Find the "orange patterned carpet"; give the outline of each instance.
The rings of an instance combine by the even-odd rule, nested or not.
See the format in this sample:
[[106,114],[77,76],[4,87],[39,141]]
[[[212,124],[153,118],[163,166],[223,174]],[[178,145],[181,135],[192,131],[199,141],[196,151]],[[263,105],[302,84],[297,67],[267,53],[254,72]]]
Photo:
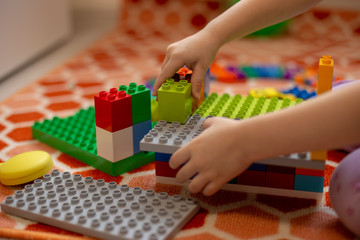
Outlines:
[[[133,82],[140,83],[158,73],[168,44],[199,29],[222,10],[223,5],[213,1],[170,1],[162,0],[141,1],[129,0],[124,3],[123,13],[117,29],[72,59],[58,67],[42,78],[21,90],[0,104],[0,161],[5,161],[16,154],[35,149],[50,152],[56,168],[61,170],[130,185],[175,194],[189,195],[183,187],[156,184],[153,163],[117,177],[111,177],[83,163],[37,141],[32,139],[31,126],[35,121],[56,116],[69,116],[79,109],[92,105],[93,95],[101,90]],[[351,239],[355,238],[339,221],[331,207],[328,196],[329,179],[334,169],[345,154],[333,150],[328,157],[323,201],[309,200],[221,191],[209,198],[201,195],[195,195],[202,207],[200,212],[176,235],[176,240],[199,239],[290,239],[294,238],[309,239]],[[335,75],[347,79],[360,79],[360,13],[347,11],[313,10],[294,19],[287,35],[270,39],[259,39],[247,38],[231,42],[221,50],[216,61],[223,64],[238,64],[267,63],[284,64],[295,63],[304,66],[315,66],[322,55],[327,54],[335,58]],[[0,213],[0,236],[9,236],[31,239],[84,239],[84,237],[55,228]],[[212,92],[242,93],[253,87],[275,86],[279,88],[288,86],[290,82],[284,81],[257,80],[252,82],[229,85],[214,82],[211,87]],[[0,201],[24,186],[10,187],[0,185]]]

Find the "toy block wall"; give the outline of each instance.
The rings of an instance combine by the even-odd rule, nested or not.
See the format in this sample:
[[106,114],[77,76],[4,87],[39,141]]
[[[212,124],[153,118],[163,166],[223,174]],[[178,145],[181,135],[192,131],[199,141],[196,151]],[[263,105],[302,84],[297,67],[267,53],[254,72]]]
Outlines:
[[151,128],[151,121],[150,90],[143,85],[136,86],[138,85],[135,83],[130,83],[129,86],[121,85],[119,89],[113,88],[108,92],[106,91],[102,91],[94,97],[95,109],[96,134],[97,144],[97,151],[98,155],[112,162],[117,162],[140,152],[139,142],[143,137]]

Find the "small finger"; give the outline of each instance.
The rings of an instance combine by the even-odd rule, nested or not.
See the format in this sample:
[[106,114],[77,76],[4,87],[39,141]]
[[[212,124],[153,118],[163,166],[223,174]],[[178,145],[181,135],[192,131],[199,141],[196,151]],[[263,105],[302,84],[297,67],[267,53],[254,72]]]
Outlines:
[[200,92],[204,81],[205,75],[206,72],[198,65],[193,69],[193,73],[191,78],[192,88],[192,94],[195,99],[199,99],[200,97]]
[[213,123],[215,119],[216,118],[212,117],[207,119],[203,122],[203,128],[204,130],[210,127]]
[[211,181],[204,187],[203,192],[203,194],[206,196],[210,196],[216,193],[223,185],[221,182],[217,181]]
[[193,167],[192,167],[191,163],[187,163],[182,167],[181,167],[176,176],[176,179],[180,182],[185,182],[196,175],[198,172],[198,170]]
[[188,188],[189,192],[193,193],[197,193],[202,191],[204,188],[209,182],[207,178],[202,175],[204,174],[198,174],[191,180],[188,186]]
[[158,90],[163,83],[164,83],[166,79],[173,76],[176,72],[179,69],[184,65],[183,61],[175,60],[170,59],[161,72],[157,78],[153,87],[153,96],[157,96],[158,92]]
[[169,162],[169,166],[173,169],[177,169],[178,168],[185,163],[190,159],[190,153],[187,147],[185,146],[175,152],[171,157]]

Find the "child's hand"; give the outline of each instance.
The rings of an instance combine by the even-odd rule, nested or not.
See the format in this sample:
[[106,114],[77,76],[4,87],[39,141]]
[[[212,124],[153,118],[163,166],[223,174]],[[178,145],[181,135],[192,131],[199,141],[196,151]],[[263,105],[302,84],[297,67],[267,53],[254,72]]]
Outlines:
[[206,72],[214,58],[219,47],[215,40],[216,36],[212,36],[207,32],[203,30],[187,38],[169,45],[166,52],[166,56],[162,65],[160,74],[157,78],[153,88],[153,96],[157,96],[158,90],[162,84],[168,78],[172,77],[179,69],[185,65],[194,72],[191,79],[192,87],[192,94],[194,98],[198,99],[199,97],[202,85]]
[[189,191],[193,193],[202,191],[204,195],[212,195],[221,188],[221,186],[240,174],[243,171],[247,169],[251,162],[244,153],[243,149],[246,148],[242,143],[247,141],[241,136],[241,131],[238,127],[240,122],[236,120],[232,120],[223,118],[209,118],[204,123],[204,132],[194,139],[191,142],[175,152],[171,158],[169,163],[171,167],[175,169],[184,164],[179,171],[176,177],[180,182],[184,182],[193,177],[188,187]]

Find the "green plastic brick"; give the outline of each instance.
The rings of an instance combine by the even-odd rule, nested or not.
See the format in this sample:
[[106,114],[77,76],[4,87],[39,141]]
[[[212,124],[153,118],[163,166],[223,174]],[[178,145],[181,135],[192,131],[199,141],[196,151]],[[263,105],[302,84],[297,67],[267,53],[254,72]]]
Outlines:
[[150,90],[143,85],[138,85],[138,87],[136,83],[130,83],[129,86],[123,85],[119,86],[119,91],[123,90],[127,92],[127,94],[131,95],[132,107],[132,117],[133,125],[139,123],[149,120],[151,120],[151,101]]
[[152,122],[157,122],[159,121],[158,110],[158,101],[154,98],[152,98],[151,101],[151,118]]
[[94,107],[89,107],[91,108],[81,110],[74,115],[66,118],[55,117],[51,120],[47,119],[42,122],[35,122],[32,128],[33,138],[38,140],[75,158],[91,166],[112,176],[117,176],[154,161],[154,153],[150,152],[142,152],[130,157],[117,162],[113,163],[97,155],[96,142]]
[[168,122],[176,122],[185,123],[191,114],[192,112],[191,83],[188,83],[187,80],[181,80],[175,83],[173,79],[169,79],[159,88],[158,95],[158,112],[160,120],[164,120]]
[[301,100],[280,99],[275,97],[270,99],[265,97],[255,98],[250,95],[246,96],[236,95],[231,98],[229,94],[225,94],[221,96],[213,92],[211,95],[207,97],[195,113],[200,114],[203,118],[210,115],[215,116],[222,116],[227,117],[232,119],[237,118],[243,119],[279,110],[286,107],[292,106],[302,101]]

